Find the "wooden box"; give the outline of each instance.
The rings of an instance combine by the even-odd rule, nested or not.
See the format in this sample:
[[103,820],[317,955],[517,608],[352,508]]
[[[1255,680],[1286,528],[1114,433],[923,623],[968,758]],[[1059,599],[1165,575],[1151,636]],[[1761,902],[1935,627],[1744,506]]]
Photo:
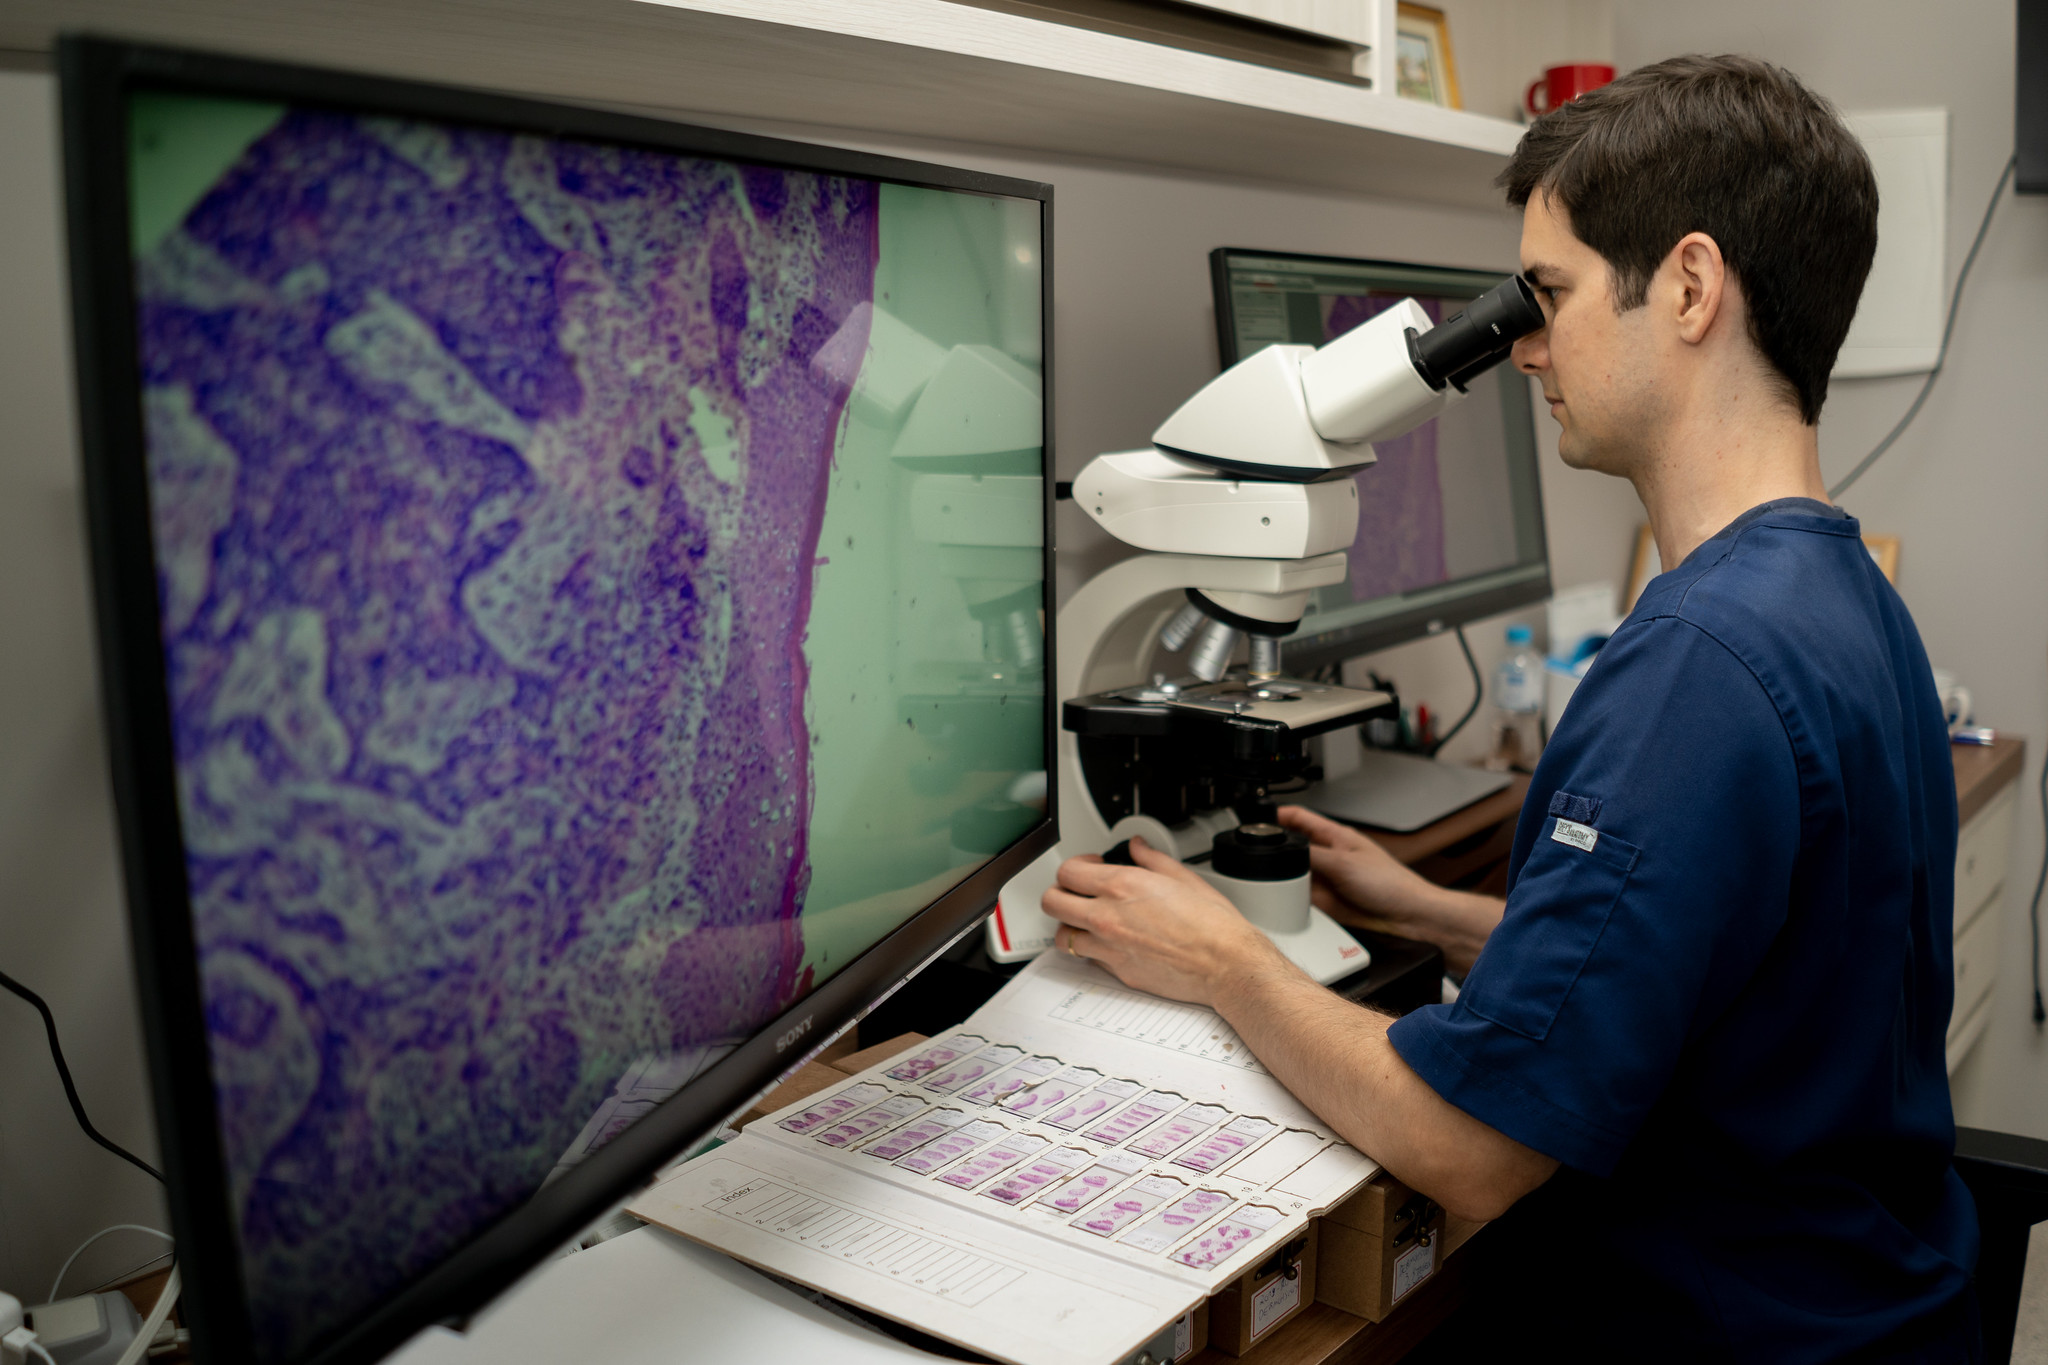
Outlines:
[[1239,1357],[1317,1299],[1318,1224],[1312,1221],[1305,1231],[1268,1256],[1267,1260],[1209,1299],[1209,1346],[1226,1356]]
[[[1320,1222],[1321,1261],[1316,1287],[1317,1300],[1375,1323],[1383,1320],[1400,1301],[1437,1271],[1449,1251],[1445,1213],[1438,1205],[1382,1172],[1351,1198],[1330,1211]],[[1477,1225],[1460,1219],[1460,1243]]]
[[1210,1309],[1208,1300],[1204,1300],[1176,1322],[1171,1361],[1174,1365],[1191,1358],[1205,1349],[1209,1342]]

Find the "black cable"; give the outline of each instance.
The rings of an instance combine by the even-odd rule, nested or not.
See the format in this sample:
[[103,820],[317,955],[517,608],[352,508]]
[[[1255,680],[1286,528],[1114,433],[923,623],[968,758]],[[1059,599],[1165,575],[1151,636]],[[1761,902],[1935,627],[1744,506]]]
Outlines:
[[[2044,844],[2042,868],[2030,905],[2029,915],[2031,936],[2031,965],[2033,992],[2033,1020],[2039,1030],[2048,1019],[2048,1009],[2044,1009],[2041,980],[2040,931],[2040,906],[2044,885],[2048,885],[2048,844]],[[2043,762],[2040,789],[2043,810],[2044,841],[2048,841],[2048,762]]]
[[1877,459],[1888,450],[1920,411],[1936,379],[1942,371],[1966,282],[2007,184],[2016,171],[2017,153],[2007,162],[1987,206],[1972,244],[1959,273],[1935,361],[1913,403],[1887,436],[1843,479],[1827,491],[1832,501],[1858,480]]
[[0,971],[0,985],[26,1001],[40,1013],[45,1027],[52,1056],[71,1108],[78,1123],[90,1139],[110,1152],[131,1163],[160,1182],[164,1182],[164,1176],[155,1168],[100,1133],[89,1120],[62,1052],[54,1016],[46,1003],[36,992]]
[[1455,628],[1455,634],[1471,673],[1474,689],[1474,697],[1466,712],[1438,739],[1430,746],[1429,753],[1433,758],[1471,719],[1481,704],[1484,690],[1482,677],[1462,627]]

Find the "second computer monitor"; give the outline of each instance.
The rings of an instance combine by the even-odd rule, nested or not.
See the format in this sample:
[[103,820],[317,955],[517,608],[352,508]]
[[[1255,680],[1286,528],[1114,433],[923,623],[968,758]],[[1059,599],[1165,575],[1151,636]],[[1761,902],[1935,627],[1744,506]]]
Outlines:
[[[1528,381],[1505,364],[1475,379],[1468,395],[1438,418],[1395,440],[1376,443],[1377,462],[1357,474],[1362,512],[1345,582],[1315,592],[1298,632],[1283,645],[1287,666],[1295,672],[1372,651],[1542,600],[1551,593]],[[1225,367],[1271,344],[1324,345],[1402,299],[1413,296],[1436,322],[1445,320],[1504,278],[1499,273],[1220,247],[1211,256],[1221,360]]]

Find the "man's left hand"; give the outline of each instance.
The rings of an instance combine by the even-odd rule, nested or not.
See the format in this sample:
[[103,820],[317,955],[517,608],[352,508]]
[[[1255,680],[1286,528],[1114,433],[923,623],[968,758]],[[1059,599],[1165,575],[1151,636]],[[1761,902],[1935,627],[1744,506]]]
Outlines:
[[1109,865],[1093,854],[1072,858],[1060,866],[1056,885],[1043,895],[1043,909],[1064,926],[1056,932],[1054,948],[1097,961],[1128,985],[1151,993],[1215,1007],[1226,984],[1253,972],[1296,972],[1266,936],[1249,923],[1227,898],[1179,861],[1133,836],[1129,844],[1136,866]]

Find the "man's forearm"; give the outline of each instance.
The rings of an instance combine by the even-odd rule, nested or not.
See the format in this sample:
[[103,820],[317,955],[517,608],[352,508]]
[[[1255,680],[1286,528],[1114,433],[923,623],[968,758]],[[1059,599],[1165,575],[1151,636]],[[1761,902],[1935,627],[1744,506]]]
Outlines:
[[1434,911],[1431,921],[1438,927],[1432,942],[1443,952],[1447,969],[1461,977],[1470,970],[1481,950],[1503,916],[1505,904],[1501,899],[1480,894],[1432,886]]
[[1270,1072],[1344,1138],[1405,1182],[1461,1216],[1490,1219],[1548,1178],[1558,1163],[1508,1138],[1446,1102],[1403,1061],[1386,1037],[1390,1019],[1341,999],[1294,970],[1268,967],[1239,974],[1216,1000],[1217,1007]]
[[1318,894],[1318,904],[1344,924],[1428,943],[1441,949],[1448,970],[1461,976],[1468,972],[1504,913],[1504,901],[1498,898],[1439,886],[1405,869],[1395,881],[1378,885],[1372,898],[1378,912],[1365,910],[1344,895],[1346,888],[1332,887]]

